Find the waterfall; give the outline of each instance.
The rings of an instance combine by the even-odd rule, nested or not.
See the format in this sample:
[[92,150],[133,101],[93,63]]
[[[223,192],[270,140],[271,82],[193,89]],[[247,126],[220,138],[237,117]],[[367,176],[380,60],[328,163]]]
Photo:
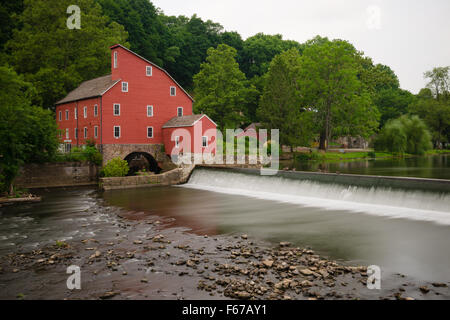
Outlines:
[[285,178],[278,176],[263,176],[223,170],[215,170],[198,168],[194,171],[189,181],[184,187],[263,199],[296,204],[302,207],[314,207],[332,210],[343,210],[393,218],[401,218],[424,221],[431,221],[439,224],[450,225],[450,193],[445,193],[410,190],[393,189],[381,187],[374,187],[370,188],[351,185],[318,182],[309,180]]

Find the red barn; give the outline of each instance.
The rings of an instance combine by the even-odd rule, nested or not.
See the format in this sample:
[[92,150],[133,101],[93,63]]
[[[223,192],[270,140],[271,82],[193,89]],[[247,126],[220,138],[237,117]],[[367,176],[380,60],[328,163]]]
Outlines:
[[[111,74],[84,82],[64,98],[56,103],[56,121],[61,132],[60,140],[68,152],[73,146],[84,146],[87,140],[95,141],[103,154],[104,162],[119,156],[130,161],[139,156],[143,156],[152,164],[165,161],[168,155],[188,152],[190,148],[194,153],[215,152],[216,125],[207,115],[193,115],[193,99],[165,70],[121,45],[111,46]],[[190,144],[186,139],[186,134],[180,134],[181,131],[188,132],[191,139]],[[175,127],[178,131],[173,135]]]

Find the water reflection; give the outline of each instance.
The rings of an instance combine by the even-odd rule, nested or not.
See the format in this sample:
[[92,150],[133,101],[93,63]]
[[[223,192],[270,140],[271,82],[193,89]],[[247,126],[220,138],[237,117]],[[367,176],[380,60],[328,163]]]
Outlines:
[[450,155],[439,155],[441,156],[418,157],[399,159],[384,159],[372,160],[350,161],[331,162],[309,161],[281,161],[281,168],[295,169],[299,171],[306,171],[323,172],[351,174],[377,175],[384,176],[400,176],[426,178],[443,179],[450,179]]

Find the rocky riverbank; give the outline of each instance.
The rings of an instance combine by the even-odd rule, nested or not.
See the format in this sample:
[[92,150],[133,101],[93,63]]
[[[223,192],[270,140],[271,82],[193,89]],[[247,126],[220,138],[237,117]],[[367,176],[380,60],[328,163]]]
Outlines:
[[[88,210],[96,213],[100,212],[118,218],[96,228],[92,238],[57,241],[52,245],[25,252],[18,248],[0,257],[0,299],[256,299],[310,300],[328,299],[450,299],[448,283],[417,283],[403,275],[383,276],[382,290],[368,290],[366,284],[368,278],[366,266],[350,266],[322,257],[309,248],[298,248],[285,241],[276,245],[258,240],[245,235],[201,236],[192,234],[187,229],[176,226],[174,219],[142,216],[112,207],[103,207],[100,202]],[[81,290],[68,290],[66,283],[68,277],[67,266],[78,265],[81,271]]]

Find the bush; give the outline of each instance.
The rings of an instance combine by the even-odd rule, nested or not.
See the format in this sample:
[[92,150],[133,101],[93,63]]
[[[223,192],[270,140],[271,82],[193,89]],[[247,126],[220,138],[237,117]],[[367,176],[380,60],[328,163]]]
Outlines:
[[367,157],[372,158],[376,158],[376,153],[373,151],[367,153]]
[[102,170],[105,177],[123,177],[127,175],[129,171],[129,167],[127,161],[120,158],[114,158],[108,162]]
[[405,115],[397,119],[388,121],[381,131],[379,135],[375,141],[374,146],[376,151],[387,151],[401,154],[405,153],[416,154],[423,154],[432,148],[431,136],[424,122],[417,116],[409,116]]

